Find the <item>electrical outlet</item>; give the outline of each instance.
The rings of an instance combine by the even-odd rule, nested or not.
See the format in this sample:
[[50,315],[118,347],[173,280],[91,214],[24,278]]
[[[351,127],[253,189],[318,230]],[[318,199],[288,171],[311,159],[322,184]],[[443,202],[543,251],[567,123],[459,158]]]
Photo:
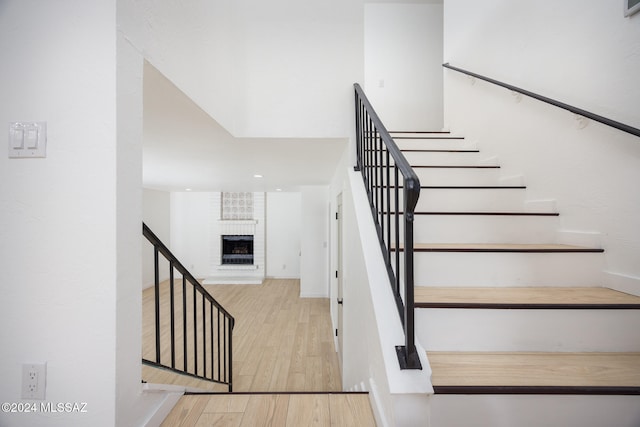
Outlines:
[[46,364],[22,364],[22,390],[21,397],[24,399],[34,399],[43,400],[45,399],[46,377]]

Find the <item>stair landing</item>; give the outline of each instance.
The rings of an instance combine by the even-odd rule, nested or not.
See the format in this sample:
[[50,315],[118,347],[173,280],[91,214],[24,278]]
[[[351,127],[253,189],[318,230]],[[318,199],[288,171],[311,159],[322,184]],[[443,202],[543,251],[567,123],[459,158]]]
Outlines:
[[183,396],[165,420],[161,426],[230,426],[249,427],[270,426],[287,427],[310,426],[356,426],[367,427],[376,425],[367,393],[226,393],[222,394],[193,394]]

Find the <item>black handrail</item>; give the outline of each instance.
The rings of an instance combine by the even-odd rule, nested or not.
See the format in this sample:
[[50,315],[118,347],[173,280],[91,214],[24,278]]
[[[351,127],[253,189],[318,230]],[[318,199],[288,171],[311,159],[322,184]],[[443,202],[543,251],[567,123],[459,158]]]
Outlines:
[[[155,360],[150,360],[143,357],[142,362],[148,365],[158,367],[196,378],[229,386],[227,391],[232,392],[232,333],[235,321],[234,317],[224,309],[198,281],[180,262],[152,231],[147,225],[143,223],[143,234],[154,247],[154,256]],[[170,322],[169,339],[162,342],[161,302],[161,287],[168,286],[168,298]],[[181,315],[182,331],[182,349],[179,354],[183,360],[182,367],[176,366],[176,315]],[[169,263],[169,282],[160,283],[159,258],[160,253]],[[182,275],[181,290],[182,305],[179,310],[175,303],[176,292],[174,278],[174,270]],[[167,351],[171,354],[169,364],[162,357]],[[192,354],[189,353],[189,344],[192,344]],[[188,301],[188,294],[192,294],[192,300]],[[201,363],[197,362],[200,355]],[[188,336],[191,331],[192,337]]]
[[532,92],[494,79],[489,78],[473,72],[452,66],[448,63],[444,63],[443,67],[465,74],[470,76],[505,88],[555,106],[564,109],[581,116],[604,124],[627,133],[640,137],[640,129],[610,119],[570,105]]
[[[420,182],[416,174],[389,134],[367,98],[359,84],[355,83],[356,144],[357,158],[356,170],[362,173],[390,282],[405,334],[405,345],[396,347],[401,369],[421,369],[421,365],[415,344],[414,313],[414,268],[413,225],[415,208],[420,194]],[[404,260],[404,301],[402,292],[400,252],[403,252]],[[402,240],[400,233],[400,216],[404,217],[404,234]],[[402,188],[404,208],[400,208],[399,196]],[[394,260],[391,253],[395,253]]]

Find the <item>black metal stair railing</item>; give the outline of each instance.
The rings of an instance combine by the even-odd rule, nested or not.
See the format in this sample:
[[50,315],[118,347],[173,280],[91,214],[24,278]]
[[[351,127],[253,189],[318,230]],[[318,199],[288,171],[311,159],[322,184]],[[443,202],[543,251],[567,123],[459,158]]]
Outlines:
[[[421,369],[421,365],[415,344],[414,297],[414,267],[413,226],[415,209],[420,193],[420,182],[416,174],[391,137],[368,100],[359,84],[355,83],[356,146],[357,158],[356,170],[362,173],[390,282],[405,334],[405,345],[396,347],[401,369]],[[402,191],[402,206],[399,198]],[[403,273],[405,280],[400,280]]]
[[443,67],[493,84],[524,95],[540,101],[571,112],[575,114],[601,123],[608,126],[635,136],[640,137],[640,129],[628,125],[591,112],[562,102],[518,87],[494,79],[463,69],[453,66],[446,62]]
[[[155,341],[155,348],[143,352],[142,362],[147,365],[158,367],[192,377],[228,386],[228,391],[232,392],[232,333],[234,326],[234,317],[223,308],[180,262],[150,229],[147,225],[143,223],[143,234],[154,247],[154,280],[153,303],[154,309],[153,318]],[[160,281],[160,255],[169,263],[169,281]],[[174,276],[175,271],[182,277],[176,280]]]

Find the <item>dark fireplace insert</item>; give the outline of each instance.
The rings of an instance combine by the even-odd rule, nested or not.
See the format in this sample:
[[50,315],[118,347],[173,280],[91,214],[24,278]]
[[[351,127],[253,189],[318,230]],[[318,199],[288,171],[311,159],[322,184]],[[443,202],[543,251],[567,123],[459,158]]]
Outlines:
[[222,264],[248,264],[250,265],[254,263],[253,250],[253,235],[221,235],[222,243]]

